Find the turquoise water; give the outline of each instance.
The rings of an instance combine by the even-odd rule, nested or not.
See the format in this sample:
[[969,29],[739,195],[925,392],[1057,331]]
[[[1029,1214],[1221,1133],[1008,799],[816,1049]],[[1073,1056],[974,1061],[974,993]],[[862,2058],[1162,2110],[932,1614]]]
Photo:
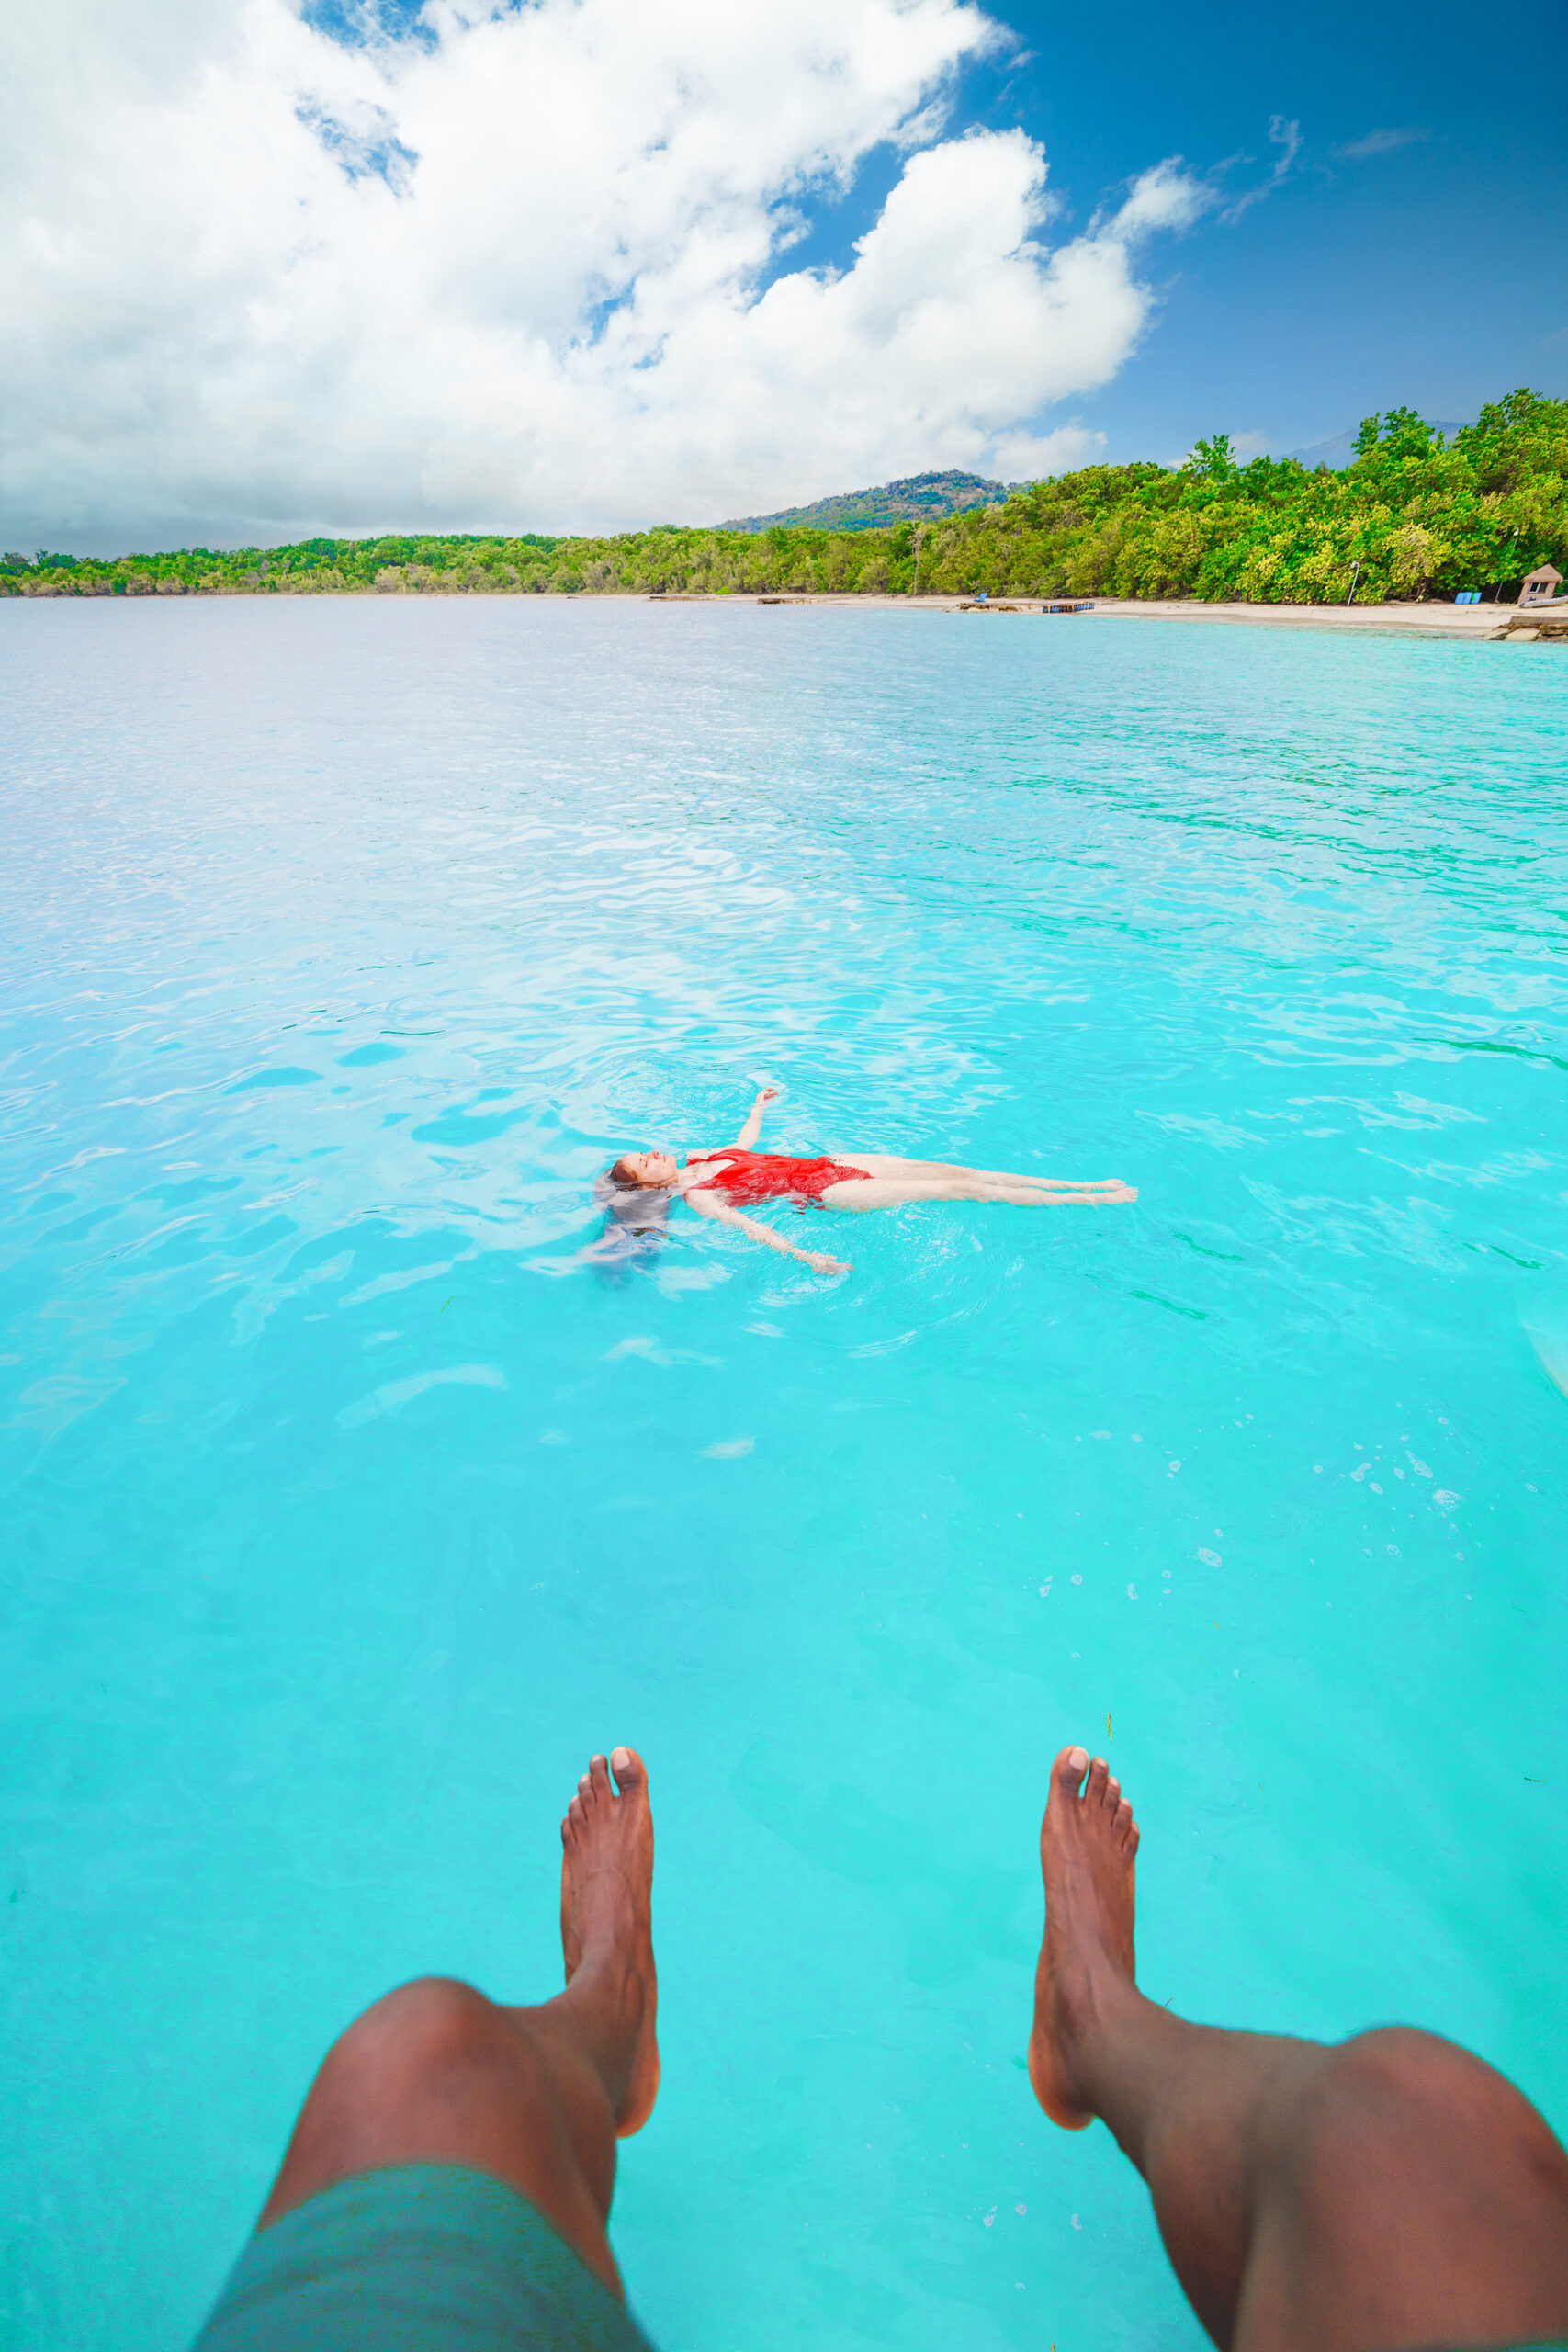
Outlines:
[[[635,1740],[656,1792],[666,2089],[649,2129],[625,2150],[614,2231],[637,2308],[667,2350],[1192,2346],[1201,2340],[1164,2264],[1141,2186],[1100,2128],[1068,2138],[1038,2116],[1021,2067],[1040,1905],[1032,1850],[1048,1756],[1067,1737],[1106,1744],[1142,1815],[1140,1966],[1149,1991],[1208,2019],[1331,2035],[1403,2017],[1481,2048],[1563,2127],[1563,1529],[1568,1521],[1568,662],[1540,650],[1107,620],[995,628],[929,613],[396,600],[4,607],[3,1322],[7,2342],[28,2352],[173,2352],[197,2323],[256,2209],[312,2068],[334,2030],[397,1979],[443,1970],[518,1998],[556,1986],[557,1820],[589,1750]],[[780,1217],[855,1267],[829,1283],[682,1215],[660,1260],[618,1282],[581,1264],[594,1172],[626,1144],[728,1141],[762,1080],[779,1148],[897,1150],[1138,1183],[1135,1209]]]

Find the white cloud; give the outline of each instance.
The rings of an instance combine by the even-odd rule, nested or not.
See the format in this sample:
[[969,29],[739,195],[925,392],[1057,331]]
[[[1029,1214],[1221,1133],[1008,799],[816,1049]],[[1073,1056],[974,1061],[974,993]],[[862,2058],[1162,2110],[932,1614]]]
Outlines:
[[1234,200],[1219,216],[1228,224],[1235,224],[1249,210],[1285,182],[1292,171],[1303,143],[1300,121],[1277,114],[1270,118],[1269,139],[1280,152],[1270,170],[1263,180]]
[[[942,137],[952,75],[1007,37],[964,0],[542,0],[525,9],[429,0],[424,39],[344,47],[309,27],[287,0],[60,0],[10,12],[0,38],[0,196],[8,222],[0,267],[8,347],[3,533],[8,544],[118,544],[411,526],[607,527],[761,510],[936,464],[1021,474],[1092,454],[1093,436],[1040,426],[1041,410],[1107,381],[1134,349],[1151,308],[1134,260],[1142,238],[1187,228],[1214,198],[1172,162],[1143,175],[1118,212],[1050,248],[1043,153],[1019,130]],[[889,142],[906,157],[884,209],[842,273],[778,269],[813,199],[847,187],[872,150]]]
[[1368,159],[1428,140],[1432,135],[1429,129],[1416,127],[1373,129],[1357,140],[1340,145],[1333,151],[1337,157],[1353,161]]
[[1113,219],[1113,230],[1125,243],[1159,231],[1185,230],[1219,200],[1213,187],[1194,179],[1182,169],[1180,157],[1167,160],[1141,175],[1133,184],[1127,197]]
[[998,435],[992,445],[997,473],[1002,480],[1018,481],[1042,479],[1100,461],[1106,446],[1106,435],[1076,424],[1060,427],[1043,435],[1023,432]]

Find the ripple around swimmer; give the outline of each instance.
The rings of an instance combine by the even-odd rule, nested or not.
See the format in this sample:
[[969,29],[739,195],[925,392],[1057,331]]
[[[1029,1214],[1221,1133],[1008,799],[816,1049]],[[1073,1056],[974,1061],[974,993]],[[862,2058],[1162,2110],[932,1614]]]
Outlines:
[[[591,1748],[635,1737],[655,1775],[667,2089],[650,2129],[623,2151],[615,2234],[638,2309],[670,2346],[1086,2343],[1197,2345],[1135,2181],[1104,2135],[1050,2132],[1020,2070],[1039,1906],[1031,1855],[1046,1758],[1066,1736],[1105,1740],[1144,1817],[1139,1951],[1149,1991],[1208,2018],[1332,2035],[1400,2013],[1483,2049],[1568,2124],[1555,2008],[1564,1517],[1568,670],[1479,646],[1101,621],[987,637],[930,615],[591,604],[235,602],[0,607],[5,701],[0,1393],[7,1544],[6,2016],[18,2092],[6,2152],[17,2344],[153,2352],[183,2340],[251,2221],[311,2066],[345,2018],[397,1978],[438,1969],[524,1995],[554,1984],[552,1851],[562,1800]],[[1133,1210],[777,1216],[792,1235],[855,1261],[834,1283],[678,1214],[663,1252],[615,1268],[581,1264],[594,1172],[626,1144],[723,1142],[762,1081],[781,1149],[885,1148],[1139,1184]]]

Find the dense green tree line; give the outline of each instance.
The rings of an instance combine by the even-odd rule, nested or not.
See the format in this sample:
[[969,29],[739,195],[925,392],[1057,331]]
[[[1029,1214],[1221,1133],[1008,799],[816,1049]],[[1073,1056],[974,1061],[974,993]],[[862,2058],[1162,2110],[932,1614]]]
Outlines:
[[884,530],[770,529],[758,535],[671,526],[604,537],[417,536],[347,540],[319,538],[278,548],[83,559],[44,552],[0,559],[0,594],[619,592],[631,594],[963,593],[1318,603],[1382,600],[1507,587],[1546,560],[1568,573],[1568,404],[1516,390],[1448,440],[1407,409],[1365,420],[1351,465],[1339,472],[1263,458],[1238,464],[1224,435],[1201,442],[1179,469],[1147,464],[1092,467],[1021,489],[1003,503]]

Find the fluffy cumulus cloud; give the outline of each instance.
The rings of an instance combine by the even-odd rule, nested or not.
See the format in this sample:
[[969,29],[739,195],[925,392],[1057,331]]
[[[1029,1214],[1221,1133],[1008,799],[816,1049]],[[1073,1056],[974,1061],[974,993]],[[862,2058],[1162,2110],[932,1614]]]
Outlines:
[[[1020,130],[952,133],[945,109],[957,74],[1006,38],[965,0],[540,0],[521,7],[434,0],[390,33],[361,0],[344,40],[283,0],[59,0],[9,11],[0,40],[0,188],[8,224],[0,260],[8,355],[3,526],[8,544],[107,544],[415,526],[605,527],[748,512],[933,465],[1039,472],[1082,456],[1088,439],[1048,412],[1109,379],[1133,350],[1151,309],[1138,255],[1145,239],[1187,226],[1212,198],[1176,165],[1151,169],[1115,209],[1054,241],[1043,152]],[[879,148],[898,162],[882,212],[837,271],[790,265],[791,244]]]

